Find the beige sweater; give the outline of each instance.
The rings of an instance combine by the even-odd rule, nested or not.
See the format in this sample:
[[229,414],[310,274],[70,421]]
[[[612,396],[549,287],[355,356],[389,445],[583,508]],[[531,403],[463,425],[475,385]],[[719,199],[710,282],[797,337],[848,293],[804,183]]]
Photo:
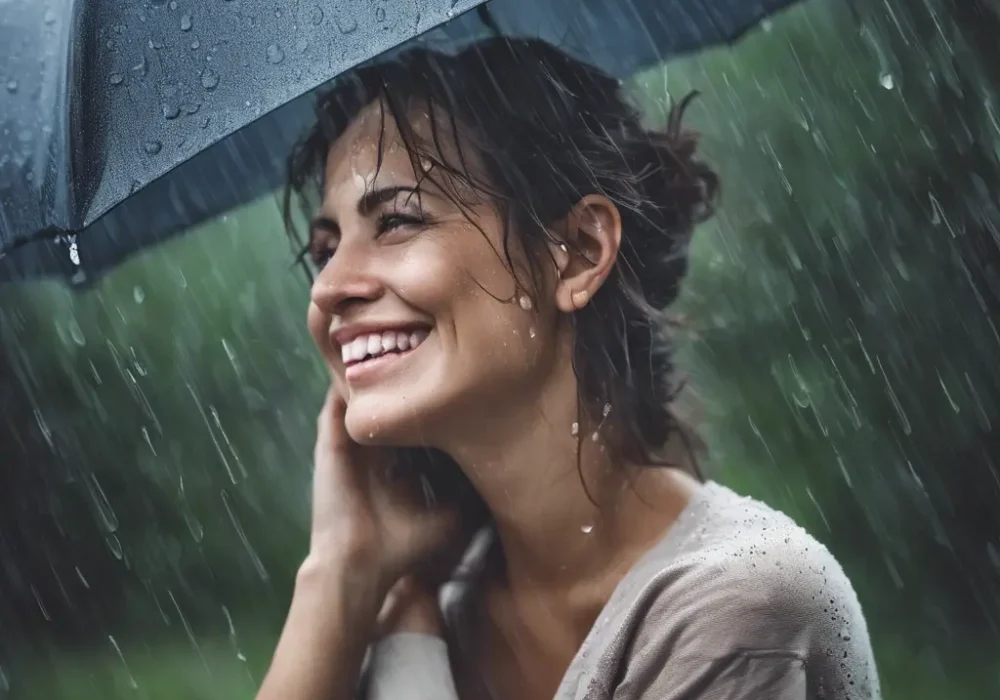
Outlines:
[[[831,553],[785,515],[714,482],[705,483],[660,542],[642,557],[620,582],[562,679],[554,700],[875,700],[881,696],[866,623],[852,585]],[[372,651],[366,695],[368,700],[457,700],[446,643],[437,637],[401,633],[380,641]],[[470,548],[463,583],[447,586],[442,598],[452,655],[470,648],[475,575],[492,536],[484,533]],[[478,698],[493,698],[486,678],[479,678]]]

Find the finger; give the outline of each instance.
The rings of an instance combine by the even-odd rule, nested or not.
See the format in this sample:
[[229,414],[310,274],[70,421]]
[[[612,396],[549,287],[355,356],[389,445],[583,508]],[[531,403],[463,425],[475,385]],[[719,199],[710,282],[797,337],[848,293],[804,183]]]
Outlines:
[[319,415],[317,429],[317,452],[321,449],[327,452],[345,452],[354,444],[347,432],[345,424],[346,408],[346,402],[332,384],[327,393],[323,407]]

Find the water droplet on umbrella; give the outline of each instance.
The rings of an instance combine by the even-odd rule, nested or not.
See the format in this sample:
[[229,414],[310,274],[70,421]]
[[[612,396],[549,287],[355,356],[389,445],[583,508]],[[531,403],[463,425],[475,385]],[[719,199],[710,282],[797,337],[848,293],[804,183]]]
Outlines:
[[384,22],[386,17],[386,12],[384,8],[380,7],[376,9],[376,21],[380,23]]
[[200,111],[201,103],[186,103],[181,106],[182,111],[187,115],[193,115]]
[[118,72],[110,74],[109,78],[109,82],[113,85],[120,85],[124,80],[124,75]]
[[191,48],[192,50],[196,50],[200,48],[200,41],[196,38],[191,44]]
[[354,18],[350,18],[348,23],[343,23],[338,19],[336,20],[336,24],[340,32],[345,35],[351,34],[357,30],[358,26],[357,22]]
[[143,146],[143,150],[149,155],[157,155],[162,149],[162,142],[155,140],[144,142]]
[[10,79],[6,84],[6,89],[11,93],[15,93],[18,89],[19,85],[18,81],[14,79]]
[[210,117],[206,116],[203,120],[201,124],[201,128],[203,129],[207,128],[210,122]]
[[156,50],[161,50],[164,46],[163,42],[159,40],[149,39],[148,44],[149,48]]
[[169,4],[169,9],[173,11],[177,9],[178,5],[176,1],[177,0],[172,0]]
[[180,114],[180,110],[179,106],[165,103],[161,105],[162,113],[165,119],[170,120],[177,118]]
[[894,87],[894,78],[892,74],[888,72],[884,72],[879,76],[879,81],[883,88],[887,90],[892,90]]
[[192,29],[193,23],[192,17],[189,13],[185,13],[181,18],[180,23],[180,29],[183,31],[189,31]]
[[313,6],[309,13],[309,21],[314,25],[320,25],[323,21],[324,17],[324,13],[321,7],[317,6]]
[[147,75],[148,71],[148,63],[144,54],[139,61],[132,68],[138,77],[143,78]]
[[56,22],[57,18],[55,11],[50,8],[45,12],[43,21],[47,25],[51,25]]
[[145,297],[145,293],[143,289],[139,286],[135,286],[133,290],[133,298],[136,304],[143,304]]
[[282,49],[277,44],[270,44],[266,50],[267,62],[274,65],[281,63],[284,59],[285,55]]
[[297,52],[301,54],[306,52],[308,45],[308,41],[304,38],[300,37],[296,42],[295,47]]
[[201,83],[206,90],[212,90],[216,88],[219,82],[219,76],[211,69],[206,69],[201,76]]

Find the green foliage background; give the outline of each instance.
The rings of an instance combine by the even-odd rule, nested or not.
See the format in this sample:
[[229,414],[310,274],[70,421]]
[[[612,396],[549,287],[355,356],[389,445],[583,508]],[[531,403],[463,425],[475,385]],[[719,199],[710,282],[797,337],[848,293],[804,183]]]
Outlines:
[[[1000,252],[998,87],[1000,83],[1000,12],[996,0],[892,0],[882,5],[813,0],[777,19],[732,50],[711,51],[635,77],[634,92],[653,121],[663,119],[668,101],[696,88],[703,93],[688,117],[724,178],[723,210],[696,237],[691,278],[679,309],[692,328],[680,341],[712,456],[711,475],[786,511],[830,545],[852,576],[870,619],[887,699],[1000,698],[1000,432]],[[0,307],[0,698],[251,698],[270,653],[288,600],[291,577],[306,545],[307,491],[315,414],[326,385],[304,328],[306,281],[294,267],[275,201],[270,196],[136,258],[81,295],[51,281],[2,290]]]

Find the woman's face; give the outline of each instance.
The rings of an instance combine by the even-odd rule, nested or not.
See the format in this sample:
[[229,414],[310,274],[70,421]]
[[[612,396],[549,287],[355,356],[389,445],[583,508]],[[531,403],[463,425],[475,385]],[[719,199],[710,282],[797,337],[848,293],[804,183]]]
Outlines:
[[[426,178],[416,192],[417,177],[392,119],[375,104],[364,109],[328,152],[322,206],[311,227],[312,254],[321,267],[313,285],[308,314],[309,329],[347,403],[346,426],[354,440],[367,443],[445,448],[457,435],[528,402],[560,363],[557,336],[557,310],[542,292],[531,302],[514,280],[503,253],[503,226],[488,202],[462,211]],[[428,124],[414,123],[418,136]],[[524,254],[511,250],[516,265]],[[378,150],[383,128],[381,166]],[[444,174],[430,171],[440,181]]]

